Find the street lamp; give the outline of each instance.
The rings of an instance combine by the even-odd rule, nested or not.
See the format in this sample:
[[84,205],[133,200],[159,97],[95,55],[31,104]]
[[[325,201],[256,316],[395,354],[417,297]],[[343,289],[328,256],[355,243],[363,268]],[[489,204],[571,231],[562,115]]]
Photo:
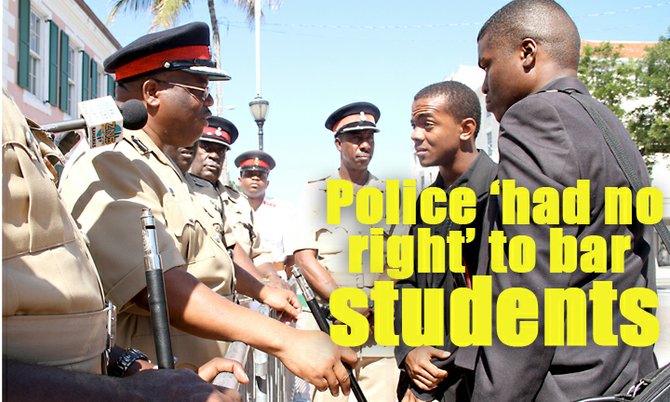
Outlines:
[[269,102],[257,95],[249,104],[250,109],[252,114],[255,121],[258,126],[258,132],[259,150],[263,150],[263,125],[264,125],[269,105]]

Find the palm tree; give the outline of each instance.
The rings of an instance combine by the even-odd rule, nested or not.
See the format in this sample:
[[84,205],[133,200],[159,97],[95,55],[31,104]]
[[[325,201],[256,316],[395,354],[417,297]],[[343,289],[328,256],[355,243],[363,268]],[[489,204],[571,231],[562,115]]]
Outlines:
[[[120,11],[126,11],[131,10],[136,13],[145,12],[148,8],[155,17],[148,31],[156,30],[159,26],[166,28],[173,26],[177,18],[182,10],[191,8],[192,0],[116,0],[107,21],[111,22]],[[210,23],[212,31],[212,46],[214,59],[219,63],[221,59],[220,48],[220,38],[215,6],[214,0],[207,0],[210,17]],[[251,26],[254,18],[256,0],[233,0],[234,4],[246,12],[247,18]],[[277,8],[280,4],[282,0],[269,0],[270,8]],[[217,86],[217,98],[221,99],[220,86]],[[221,102],[217,102],[217,108],[220,115],[221,113]]]

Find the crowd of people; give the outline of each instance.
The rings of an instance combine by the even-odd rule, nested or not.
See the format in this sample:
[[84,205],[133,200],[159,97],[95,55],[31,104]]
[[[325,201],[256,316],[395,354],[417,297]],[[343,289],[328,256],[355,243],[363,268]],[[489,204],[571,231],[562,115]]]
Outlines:
[[[552,0],[513,0],[490,17],[478,33],[477,44],[487,110],[500,122],[498,165],[475,146],[482,113],[477,94],[454,80],[431,84],[417,92],[411,104],[411,137],[420,165],[438,167],[438,178],[431,185],[449,194],[454,188],[469,187],[476,196],[476,219],[464,225],[451,221],[384,225],[383,238],[428,230],[433,236],[474,229],[475,239],[463,246],[463,274],[446,267],[442,273],[419,273],[395,282],[396,289],[444,289],[444,339],[441,345],[407,345],[402,338],[395,348],[370,341],[356,348],[337,346],[319,327],[300,294],[288,282],[292,265],[299,267],[322,305],[328,304],[332,293],[342,287],[357,288],[369,295],[376,281],[389,278],[364,266],[361,273],[349,272],[348,238],[370,232],[356,217],[355,202],[341,210],[340,223],[329,223],[325,214],[328,180],[351,181],[355,193],[370,186],[385,192],[385,183],[369,171],[382,112],[373,103],[361,101],[342,106],[324,120],[340,159],[331,175],[306,182],[296,209],[266,194],[271,172],[280,161],[260,149],[242,153],[233,161],[239,172],[237,187],[221,179],[227,153],[241,134],[231,121],[212,114],[208,82],[231,79],[210,60],[208,25],[198,22],[143,36],[109,56],[104,63],[106,72],[116,75],[116,101],[140,100],[146,107],[149,119],[142,130],[124,130],[121,142],[88,150],[68,161],[67,174],[60,177],[52,162],[59,150],[38,127],[31,126],[5,92],[3,99],[3,392],[8,400],[240,400],[239,393],[210,383],[219,372],[232,372],[240,382],[249,382],[239,363],[223,358],[230,341],[240,341],[276,357],[296,376],[295,395],[315,401],[353,400],[348,364],[369,401],[562,401],[620,393],[657,367],[651,346],[600,346],[593,341],[593,312],[586,313],[587,345],[579,347],[547,346],[539,319],[538,337],[525,347],[510,346],[495,338],[490,346],[457,347],[450,339],[449,296],[457,288],[470,286],[475,275],[492,277],[493,310],[500,292],[510,287],[529,288],[537,297],[542,316],[545,287],[590,289],[595,281],[607,279],[618,292],[635,286],[655,290],[654,268],[649,263],[652,227],[642,224],[604,224],[604,187],[630,187],[596,124],[575,97],[593,106],[619,141],[645,185],[650,185],[645,164],[623,125],[606,107],[594,100],[577,77],[580,45],[578,29],[563,8]],[[588,224],[560,224],[563,231],[576,237],[629,235],[632,243],[625,255],[625,272],[549,274],[549,225],[512,225],[501,219],[500,194],[488,194],[493,181],[507,179],[530,190],[548,186],[561,191],[584,179],[591,181],[591,218]],[[144,250],[139,221],[144,207],[153,212],[162,263],[176,370],[155,370],[156,352],[144,273]],[[491,272],[487,239],[492,231],[533,237],[536,245],[536,268],[525,274]],[[282,313],[278,321],[236,304],[238,294],[244,294]],[[397,299],[394,328],[399,335],[407,315]],[[365,306],[357,312],[368,319],[374,333],[374,308]],[[613,309],[612,326],[628,322],[619,309]],[[654,306],[643,306],[653,315]]]

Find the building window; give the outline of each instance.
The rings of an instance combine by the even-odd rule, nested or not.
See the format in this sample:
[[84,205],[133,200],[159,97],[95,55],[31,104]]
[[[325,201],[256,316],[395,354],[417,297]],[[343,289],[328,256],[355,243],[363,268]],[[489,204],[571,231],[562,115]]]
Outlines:
[[41,50],[41,20],[32,9],[30,13],[29,46],[28,81],[28,90],[32,93],[41,98],[41,70],[42,63]]
[[75,102],[73,98],[75,93],[75,65],[76,53],[74,48],[70,47],[69,50],[69,54],[67,66],[67,75],[68,99],[67,103],[69,108],[65,111],[71,116],[73,115],[73,105]]
[[69,65],[72,59],[71,50],[69,43],[69,36],[65,31],[61,31],[60,48],[60,63],[59,67],[60,81],[60,101],[59,106],[66,114],[70,114],[71,108],[72,108],[70,87],[68,84]]
[[99,67],[97,70],[97,83],[98,87],[97,94],[98,97],[104,96],[106,94],[105,87],[105,81],[103,72]]

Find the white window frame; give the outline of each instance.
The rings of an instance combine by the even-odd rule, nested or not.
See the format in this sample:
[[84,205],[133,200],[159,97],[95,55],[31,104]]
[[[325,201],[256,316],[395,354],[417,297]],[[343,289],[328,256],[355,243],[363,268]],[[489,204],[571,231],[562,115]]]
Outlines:
[[77,105],[75,101],[76,93],[76,79],[77,67],[76,69],[77,55],[78,51],[70,44],[69,48],[68,81],[68,99],[69,109],[64,112],[69,116],[73,115]]
[[82,40],[73,32],[66,31],[69,37],[69,44],[71,52],[71,59],[73,71],[73,78],[68,76],[68,81],[70,85],[71,108],[69,115],[71,117],[79,117],[78,104],[81,100],[81,77],[82,53],[83,49]]
[[[49,22],[51,15],[43,7],[41,2],[37,1],[31,1],[30,10],[30,19],[32,24],[32,15],[37,16],[40,32],[40,36],[38,45],[40,49],[40,54],[36,54],[31,47],[29,50],[29,79],[28,88],[23,93],[23,102],[48,115],[51,115],[51,109],[48,103],[48,79],[45,78],[49,76]],[[32,67],[32,62],[35,55],[39,56],[39,66],[36,74],[35,93],[31,92],[30,88],[32,84],[30,74]],[[32,29],[29,35],[32,36]],[[29,47],[31,39],[29,37]]]
[[106,78],[104,74],[103,67],[103,63],[96,60],[97,65],[97,69],[96,73],[97,77],[97,84],[98,86],[97,91],[97,96],[100,97],[106,96]]
[[[28,75],[28,91],[39,98],[44,98],[43,85],[43,78],[41,71],[46,58],[44,54],[44,44],[45,19],[38,11],[31,7],[29,19],[29,52]],[[38,49],[33,49],[34,44]],[[37,34],[37,40],[34,39]]]

